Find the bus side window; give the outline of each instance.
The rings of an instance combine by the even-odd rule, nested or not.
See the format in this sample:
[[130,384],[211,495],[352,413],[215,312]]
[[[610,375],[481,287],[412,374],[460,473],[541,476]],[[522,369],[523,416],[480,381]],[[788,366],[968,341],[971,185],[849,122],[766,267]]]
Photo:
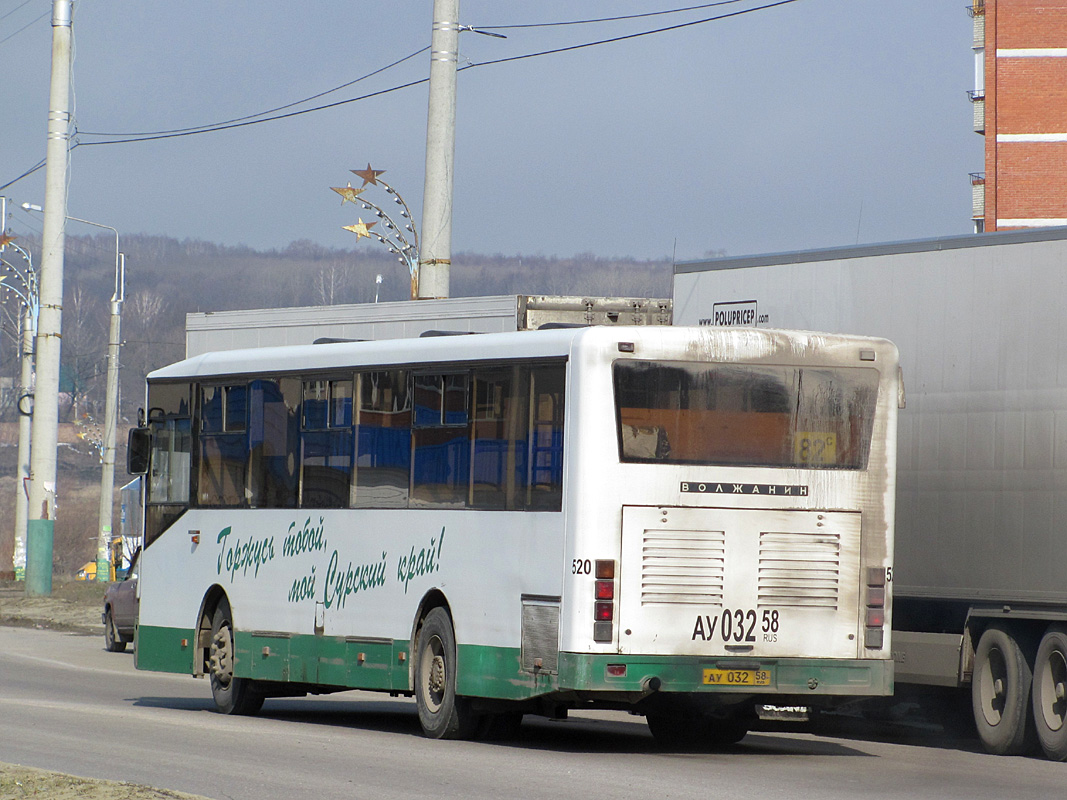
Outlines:
[[565,365],[534,368],[531,373],[531,384],[529,462],[529,480],[527,492],[527,508],[531,510],[560,510],[562,505],[564,412],[565,400]]
[[469,505],[476,508],[513,510],[522,508],[526,501],[529,416],[529,368],[516,366],[511,368],[475,371],[473,377],[472,463]]
[[300,506],[314,508],[346,508],[349,504],[353,457],[354,435],[352,425],[353,380],[313,380],[304,382],[301,445]]
[[291,456],[297,449],[299,438],[299,419],[297,415],[300,402],[300,381],[290,378],[277,380],[255,380],[249,386],[249,502],[251,506],[265,508],[295,508],[298,500],[298,474],[295,458]]
[[415,375],[414,382],[415,425],[412,434],[413,441],[411,505],[425,507],[462,507],[467,503],[470,465],[470,449],[468,405],[469,374],[465,373]]
[[403,370],[362,373],[359,377],[359,400],[356,427],[357,446],[355,488],[352,506],[362,508],[405,508],[408,504],[411,458],[412,403],[409,388],[409,373]]
[[198,486],[200,506],[240,506],[246,502],[246,485],[247,446],[246,425],[247,386],[243,385],[203,386],[201,390],[200,421],[200,464]]

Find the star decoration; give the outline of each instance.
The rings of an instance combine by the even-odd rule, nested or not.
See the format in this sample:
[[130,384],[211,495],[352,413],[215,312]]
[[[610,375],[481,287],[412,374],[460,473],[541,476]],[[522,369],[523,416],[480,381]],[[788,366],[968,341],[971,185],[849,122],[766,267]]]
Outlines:
[[384,170],[373,170],[368,162],[366,169],[360,170],[349,170],[354,174],[363,180],[363,188],[368,184],[377,185],[377,177],[382,174],[384,174]]
[[377,224],[377,222],[366,223],[360,218],[357,224],[348,226],[343,226],[343,229],[353,232],[357,235],[357,239],[364,237],[370,238],[372,233],[368,232],[370,228]]
[[353,188],[350,183],[345,187],[331,187],[331,189],[341,195],[342,199],[342,206],[345,201],[354,203],[356,199],[364,190],[363,188],[357,189]]
[[14,241],[16,237],[10,234],[4,233],[0,235],[0,248]]

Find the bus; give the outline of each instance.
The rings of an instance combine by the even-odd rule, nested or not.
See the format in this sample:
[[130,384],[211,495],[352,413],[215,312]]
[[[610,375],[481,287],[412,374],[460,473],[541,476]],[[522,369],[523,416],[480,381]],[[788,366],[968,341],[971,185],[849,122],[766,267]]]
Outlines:
[[888,340],[779,330],[681,327],[571,327],[548,330],[274,347],[201,354],[149,374],[143,424],[130,432],[129,471],[146,476],[136,667],[206,677],[218,712],[256,714],[266,699],[359,689],[415,698],[421,730],[431,738],[493,738],[513,733],[526,713],[559,718],[575,708],[623,709],[645,717],[655,739],[672,745],[703,746],[738,741],[752,727],[757,704],[816,706],[893,692],[890,633],[897,408],[901,398],[897,348]]

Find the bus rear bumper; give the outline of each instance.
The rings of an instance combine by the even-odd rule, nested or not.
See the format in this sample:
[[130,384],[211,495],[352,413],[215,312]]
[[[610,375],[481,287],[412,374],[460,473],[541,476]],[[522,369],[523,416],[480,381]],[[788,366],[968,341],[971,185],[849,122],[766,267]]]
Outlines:
[[559,685],[561,689],[585,692],[697,693],[754,694],[805,696],[887,696],[893,694],[893,662],[889,659],[821,659],[807,658],[785,659],[630,656],[568,653],[560,652],[559,657]]

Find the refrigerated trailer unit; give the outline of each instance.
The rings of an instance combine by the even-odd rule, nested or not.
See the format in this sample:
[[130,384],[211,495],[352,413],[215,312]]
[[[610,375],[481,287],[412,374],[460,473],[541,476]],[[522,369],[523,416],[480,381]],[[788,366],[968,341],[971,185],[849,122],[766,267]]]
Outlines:
[[670,325],[672,320],[670,299],[547,295],[501,295],[430,300],[191,313],[186,316],[186,356],[191,357],[208,352],[256,347],[307,344],[329,339],[343,340],[375,340],[417,337],[427,332],[482,333],[533,330],[549,325]]
[[1038,741],[1049,759],[1067,760],[1067,227],[684,263],[675,266],[674,310],[676,324],[792,328],[881,336],[893,340],[899,348],[908,398],[899,419],[897,521],[892,642],[897,682],[969,688],[976,726],[985,747],[994,753],[1021,753]]

